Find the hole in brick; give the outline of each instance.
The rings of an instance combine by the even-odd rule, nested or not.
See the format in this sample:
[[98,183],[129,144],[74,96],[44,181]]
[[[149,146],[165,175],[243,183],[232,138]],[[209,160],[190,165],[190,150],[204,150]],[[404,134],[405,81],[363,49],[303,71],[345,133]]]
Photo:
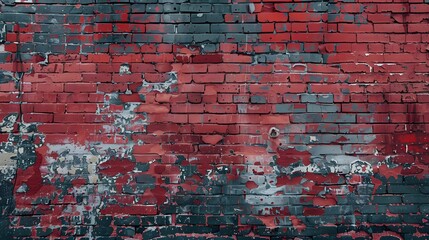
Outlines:
[[272,127],[271,129],[270,127],[269,134],[270,138],[277,138],[280,134],[280,130],[278,128]]

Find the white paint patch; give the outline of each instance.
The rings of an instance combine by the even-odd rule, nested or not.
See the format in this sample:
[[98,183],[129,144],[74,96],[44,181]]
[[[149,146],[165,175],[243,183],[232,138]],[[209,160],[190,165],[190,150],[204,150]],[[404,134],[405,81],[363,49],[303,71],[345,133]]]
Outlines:
[[14,127],[15,122],[16,123],[18,116],[17,114],[11,114],[9,115],[3,119],[3,120],[0,124],[1,127],[0,128],[1,132],[8,133],[12,132]]
[[361,174],[373,174],[373,169],[370,163],[361,160],[357,160],[350,164],[351,168],[350,172],[352,173]]
[[170,87],[172,85],[177,83],[177,73],[175,72],[169,72],[170,76],[170,77],[167,81],[160,83],[152,83],[146,82],[143,78],[143,82],[142,87],[148,88],[149,87],[151,88],[150,91],[156,91],[161,93],[167,91]]

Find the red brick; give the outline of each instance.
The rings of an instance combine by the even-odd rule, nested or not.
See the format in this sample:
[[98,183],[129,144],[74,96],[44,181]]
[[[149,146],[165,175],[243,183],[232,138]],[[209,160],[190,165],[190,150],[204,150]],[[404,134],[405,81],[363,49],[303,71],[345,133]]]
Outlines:
[[356,34],[344,33],[326,33],[325,32],[324,37],[325,42],[356,42]]
[[258,13],[257,16],[258,22],[287,22],[288,20],[288,14],[286,13],[277,13],[261,12],[263,13]]
[[220,83],[224,82],[225,78],[225,74],[193,74],[192,76],[192,80],[196,83]]

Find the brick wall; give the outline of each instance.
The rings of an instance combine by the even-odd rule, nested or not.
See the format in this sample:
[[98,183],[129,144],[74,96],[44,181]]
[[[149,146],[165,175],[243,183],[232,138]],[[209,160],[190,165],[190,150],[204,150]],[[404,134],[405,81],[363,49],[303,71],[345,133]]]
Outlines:
[[428,239],[429,229],[429,134],[429,60],[429,0],[368,0],[320,1],[258,0],[121,0],[115,1],[95,0],[0,0],[0,239],[173,239],[280,239],[297,237],[301,239]]

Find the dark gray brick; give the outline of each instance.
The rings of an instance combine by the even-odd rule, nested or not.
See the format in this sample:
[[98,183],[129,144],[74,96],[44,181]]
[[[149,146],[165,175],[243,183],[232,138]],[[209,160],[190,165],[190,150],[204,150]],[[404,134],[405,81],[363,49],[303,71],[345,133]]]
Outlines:
[[131,7],[131,12],[134,13],[145,13],[146,11],[146,4],[133,4]]
[[177,30],[179,34],[182,33],[209,33],[210,31],[210,25],[208,24],[179,24]]
[[317,101],[321,103],[332,103],[334,102],[334,98],[333,94],[319,94],[317,97]]
[[238,224],[238,220],[237,216],[211,216],[207,217],[207,224],[210,225],[236,225]]
[[325,207],[325,214],[328,215],[343,215],[352,214],[354,210],[352,206],[344,205],[340,205],[342,206],[331,206]]
[[132,37],[132,42],[135,42],[140,43],[138,42],[147,43],[151,43],[155,42],[154,39],[159,35],[155,34],[133,34]]
[[206,216],[202,215],[177,215],[176,218],[176,223],[181,224],[206,224]]
[[419,193],[419,188],[418,186],[402,185],[390,184],[387,189],[388,191],[388,193],[408,193],[412,194],[415,193]]
[[249,12],[249,5],[247,4],[232,4],[231,7],[231,12],[236,13],[245,13]]
[[251,103],[256,104],[263,104],[267,103],[267,100],[265,96],[262,96],[252,95],[250,101],[251,99]]
[[194,41],[197,43],[207,43],[205,42],[212,43],[220,43],[225,42],[226,38],[224,34],[195,34],[194,37]]
[[194,36],[190,34],[167,34],[163,35],[163,42],[166,43],[190,43],[194,40]]
[[219,206],[212,205],[202,206],[198,206],[194,205],[190,207],[191,212],[197,214],[220,214],[221,210],[221,207]]
[[242,26],[238,24],[212,24],[211,27],[211,32],[214,33],[219,33],[238,32],[242,32]]
[[307,112],[311,113],[312,112],[322,112],[320,113],[327,112],[338,112],[340,111],[340,107],[336,105],[332,104],[307,104]]
[[305,107],[298,108],[296,104],[276,104],[274,113],[302,113],[306,112],[306,111]]
[[387,195],[385,196],[382,195],[378,196],[374,196],[373,200],[372,202],[376,204],[393,204],[402,203],[402,201],[401,196],[397,196]]
[[[124,17],[120,14],[104,14],[102,15],[96,15],[95,17],[95,21],[98,22],[122,22],[129,21],[122,18]],[[68,15],[67,14],[67,19],[68,21],[72,21],[72,17],[74,16]],[[77,15],[75,20],[72,22],[78,23],[80,22],[75,22],[76,20],[79,21],[79,15]],[[136,22],[138,22],[139,19],[132,19],[132,21],[137,20]],[[159,22],[159,21],[160,20],[156,21]]]
[[158,3],[158,0],[128,0],[132,3]]
[[122,225],[131,226],[139,226],[140,224],[140,218],[137,216],[124,216],[122,217],[115,217],[114,220],[114,224],[118,226]]
[[316,12],[324,12],[328,11],[328,2],[313,2],[309,3],[308,9],[309,9]]
[[380,215],[372,215],[368,216],[368,221],[371,223],[378,223],[382,224],[395,223],[401,223],[402,221],[400,217],[401,216],[391,216],[379,214]]
[[306,103],[316,103],[318,100],[318,95],[316,94],[308,94],[304,93],[306,94],[302,94],[300,95],[301,99],[301,102]]
[[246,18],[246,23],[251,23],[256,22],[256,15],[254,14],[233,14],[232,17],[233,18],[232,22],[238,23],[242,23],[244,18],[245,20]]
[[1,13],[0,16],[0,21],[5,22],[13,22],[11,23],[20,22],[27,23],[34,22],[34,15],[19,13]]
[[243,28],[243,32],[246,33],[258,33],[262,32],[262,25],[258,24],[255,24],[248,23],[244,24],[241,24]]
[[98,43],[131,43],[132,35],[130,34],[105,34],[105,35],[99,39],[93,41],[95,42]]
[[111,227],[107,227],[95,226],[93,230],[93,234],[96,236],[110,236],[113,232],[113,228]]
[[163,5],[161,4],[147,4],[146,7],[146,12],[149,13],[159,13],[163,12]]
[[213,7],[213,12],[216,13],[231,13],[231,4],[214,4]]
[[166,216],[159,215],[161,216],[149,216],[141,217],[141,225],[144,226],[156,226],[154,225],[160,226],[171,225],[171,216],[169,215],[164,215]]
[[423,214],[424,213],[428,214],[429,212],[429,204],[423,204],[425,205],[420,205],[420,210]]
[[425,194],[405,194],[402,196],[404,204],[405,203],[429,203],[429,196]]
[[[94,9],[95,13],[102,13],[106,14],[111,13],[113,12],[112,7],[112,5],[102,4],[98,4],[96,5],[95,5]],[[133,8],[138,6],[140,5],[133,5]],[[145,6],[146,5],[142,5],[144,9],[143,10],[144,13]]]
[[117,229],[116,227],[116,232],[118,236],[124,236],[133,237],[135,234],[135,228],[129,227],[118,227]]
[[180,7],[180,12],[211,12],[212,6],[213,5],[207,4],[181,4]]
[[259,34],[243,34],[227,33],[226,36],[226,38],[228,42],[239,43],[248,43],[257,42],[259,38],[258,35]]
[[32,229],[30,228],[13,228],[12,232],[12,236],[15,237],[24,237],[31,236],[32,234]]
[[426,221],[427,216],[418,214],[406,215],[405,213],[402,217],[403,221],[406,223],[417,224],[421,224],[425,221]]
[[152,28],[146,28],[146,33],[161,33],[165,34],[170,33],[175,33],[175,26],[172,24],[157,24],[158,27]]
[[2,6],[1,11],[2,9],[2,14],[7,13],[23,13],[21,14],[28,13],[36,13],[36,12],[38,9],[38,7],[34,6]]
[[388,206],[388,208],[390,212],[395,214],[398,213],[417,213],[419,209],[420,208],[416,205],[390,205],[392,206]]
[[323,62],[322,55],[323,54],[309,53],[293,53],[289,55],[290,62],[293,63],[321,63]]
[[168,23],[181,23],[190,22],[190,16],[189,12],[188,14],[178,13],[180,14],[168,14],[162,15],[162,17],[161,22]]
[[190,0],[191,3],[230,3],[230,0]]
[[224,22],[223,14],[213,13],[200,13],[198,14],[191,14],[191,23],[219,23]]
[[179,12],[180,8],[180,5],[178,4],[165,4],[163,9],[165,13],[172,13]]

